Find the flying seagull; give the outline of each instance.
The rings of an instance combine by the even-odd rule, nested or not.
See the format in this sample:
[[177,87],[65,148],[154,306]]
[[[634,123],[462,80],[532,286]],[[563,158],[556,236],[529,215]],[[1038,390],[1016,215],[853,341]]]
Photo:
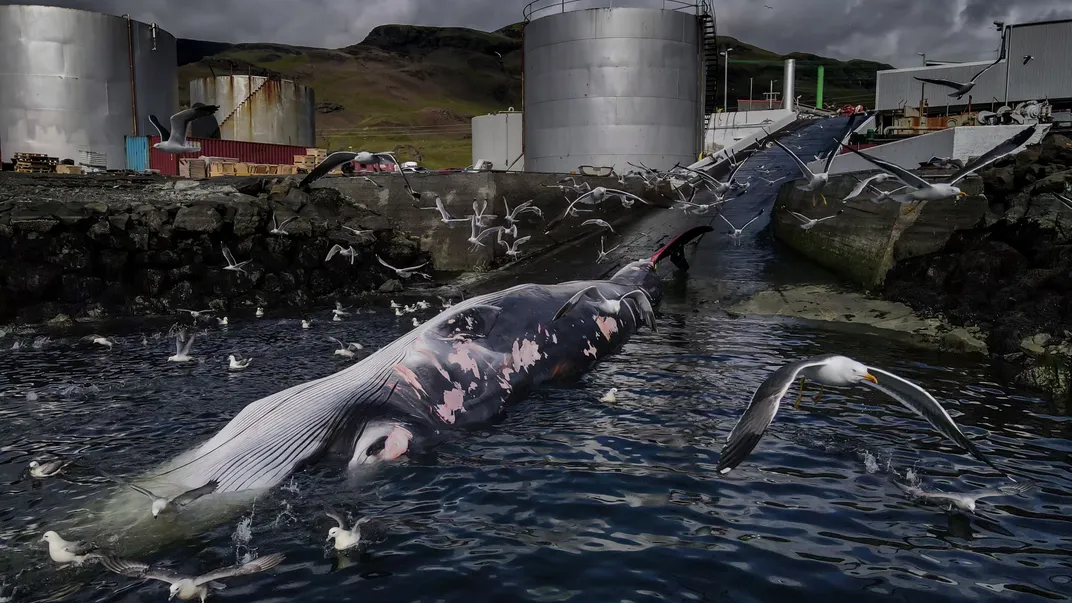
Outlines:
[[277,218],[275,212],[273,212],[272,219],[272,227],[269,232],[269,234],[276,235],[289,235],[290,233],[284,230],[287,224],[298,218],[298,216],[293,216],[285,220],[281,223],[277,222]]
[[844,212],[844,209],[837,211],[835,214],[821,218],[815,219],[809,218],[797,212],[789,210],[789,213],[801,221],[800,229],[809,230],[813,228],[821,222],[831,219]]
[[349,257],[352,266],[358,253],[351,245],[344,249],[340,244],[335,244],[329,251],[324,261],[329,261],[337,254],[343,257]]
[[425,207],[419,209],[437,210],[440,214],[442,223],[449,225],[453,223],[468,222],[470,218],[453,218],[447,211],[441,197],[436,196],[435,203],[435,207]]
[[504,218],[509,224],[514,225],[520,215],[527,213],[533,213],[542,218],[543,214],[541,208],[531,204],[535,201],[531,200],[521,203],[512,210],[510,208],[506,197],[503,198],[506,214]]
[[355,356],[355,352],[364,348],[360,343],[349,343],[345,344],[337,338],[329,336],[328,339],[336,343],[340,347],[334,351],[334,354],[349,358],[353,358]]
[[109,350],[118,342],[112,337],[105,337],[94,334],[82,338],[83,341],[87,341],[100,346],[108,348]]
[[479,247],[484,247],[484,245],[481,241],[491,234],[499,234],[504,228],[500,226],[489,228],[482,230],[479,229],[476,215],[470,215],[471,229],[471,235],[468,240],[468,242],[472,243],[471,250],[475,250]]
[[608,254],[616,250],[620,245],[614,247],[608,250],[605,250],[604,245],[604,239],[602,236],[600,239],[600,250],[595,263],[600,263],[606,259]]
[[162,142],[155,143],[153,148],[172,154],[180,154],[196,152],[200,151],[200,146],[187,145],[186,138],[187,125],[194,120],[212,115],[220,108],[216,105],[207,105],[197,104],[187,109],[179,112],[171,116],[170,121],[171,131],[164,127],[154,115],[150,114],[149,119],[152,124],[158,131]]
[[918,486],[911,486],[894,481],[895,485],[911,497],[917,499],[927,501],[942,506],[946,506],[949,512],[956,508],[975,514],[977,501],[982,498],[1019,495],[1032,488],[1034,484],[1030,482],[1024,482],[1000,487],[992,490],[984,490],[962,494],[933,491],[924,491]]
[[741,236],[746,228],[763,214],[764,210],[760,210],[755,216],[741,227],[739,228],[735,227],[722,213],[718,214],[721,219],[728,224],[731,230],[726,233],[735,241],[735,244],[740,245]]
[[999,58],[985,67],[977,73],[966,83],[955,82],[950,80],[913,77],[918,81],[951,88],[955,91],[948,95],[959,100],[974,88],[976,79],[988,70],[1000,62],[1001,56]]
[[590,219],[583,222],[580,226],[586,226],[591,225],[608,230],[613,233],[617,234],[616,233],[611,225],[607,222],[603,220],[599,219]]
[[218,580],[252,574],[274,568],[284,560],[284,554],[276,553],[255,559],[246,563],[223,568],[198,576],[183,575],[164,568],[154,568],[144,563],[126,560],[110,555],[100,557],[102,565],[111,571],[125,576],[142,579],[152,579],[169,583],[169,599],[191,600],[198,599],[203,603],[211,591],[226,588]]
[[379,263],[393,271],[401,278],[406,279],[410,278],[415,275],[420,275],[430,280],[432,278],[427,274],[415,271],[429,263],[425,262],[419,265],[406,268],[397,268],[389,264],[385,261],[377,254],[376,257]]
[[222,269],[248,275],[243,268],[253,260],[248,260],[241,262],[236,262],[229,248],[225,245],[221,245],[222,253],[228,265]]
[[147,497],[152,501],[151,512],[155,520],[161,512],[178,507],[183,507],[202,497],[215,491],[218,486],[218,482],[214,480],[209,481],[204,485],[169,498],[160,496],[145,488],[118,476],[112,475],[98,468],[101,474],[110,479],[126,486]]
[[175,345],[176,351],[175,355],[168,357],[167,361],[183,363],[192,361],[194,359],[189,354],[195,338],[195,334],[191,334],[187,340],[184,331],[180,331],[176,335]]
[[903,196],[909,201],[939,200],[951,197],[962,197],[967,195],[955,184],[969,175],[985,167],[1014,152],[1026,143],[1035,134],[1037,126],[1031,126],[1000,143],[953,174],[947,183],[931,183],[900,166],[891,162],[877,158],[846,146],[846,148],[883,170],[888,172],[906,184],[917,189]]
[[[925,419],[940,433],[958,444],[979,460],[1004,473],[982,454],[972,441],[963,433],[943,407],[926,391],[913,383],[891,373],[866,365],[847,357],[834,354],[826,354],[792,362],[776,370],[762,382],[753,395],[749,405],[732,430],[720,455],[717,471],[725,474],[741,463],[753,450],[775,417],[782,399],[797,378],[801,378],[801,392],[796,401],[797,407],[803,394],[803,380],[807,378],[824,386],[867,385],[885,393]],[[816,400],[823,394],[821,390]]]
[[[818,173],[812,172],[805,163],[792,151],[777,139],[772,138],[773,142],[790,156],[799,168],[802,174],[808,181],[800,189],[818,194],[826,205],[826,198],[821,192],[829,180],[829,172],[832,164],[838,153],[836,146],[827,156],[822,171]],[[844,140],[852,133],[855,118],[855,114],[847,120],[845,130],[837,140],[838,144],[843,144]]]
[[514,239],[512,246],[509,242],[502,240],[498,241],[499,243],[507,248],[506,255],[513,257],[520,255],[519,246],[530,240],[531,236]]
[[879,184],[883,183],[891,178],[892,174],[885,172],[880,172],[879,174],[873,175],[865,179],[861,180],[857,178],[857,184],[842,201],[845,202],[858,196],[867,188],[872,187],[872,184]]
[[299,188],[305,189],[308,185],[327,174],[334,168],[351,161],[355,161],[362,164],[381,163],[390,163],[395,165],[397,171],[402,177],[405,183],[404,187],[407,193],[416,200],[420,201],[420,194],[413,191],[406,175],[392,152],[380,152],[374,153],[366,151],[355,152],[347,151],[338,151],[330,154],[299,182]]

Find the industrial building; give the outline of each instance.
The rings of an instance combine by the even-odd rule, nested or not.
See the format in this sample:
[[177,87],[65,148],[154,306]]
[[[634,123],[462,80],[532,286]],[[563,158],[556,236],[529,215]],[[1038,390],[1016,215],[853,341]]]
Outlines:
[[120,170],[126,166],[125,136],[147,133],[149,113],[170,117],[177,106],[177,62],[175,37],[155,24],[147,24],[126,18],[74,9],[27,5],[4,5],[0,7],[0,160],[11,163],[15,153],[30,153],[77,161],[95,167]]
[[[991,123],[1017,123],[1040,111],[1064,112],[1072,106],[1072,19],[1001,26],[1000,32],[995,28],[995,58],[984,61],[965,63],[941,63],[930,61],[926,66],[877,72],[875,108],[879,111],[878,132],[885,137],[904,136],[961,125],[981,125]],[[970,92],[959,99],[949,96],[953,90],[947,87],[921,82],[915,78],[940,79],[966,83],[996,59],[996,64],[978,77]]]

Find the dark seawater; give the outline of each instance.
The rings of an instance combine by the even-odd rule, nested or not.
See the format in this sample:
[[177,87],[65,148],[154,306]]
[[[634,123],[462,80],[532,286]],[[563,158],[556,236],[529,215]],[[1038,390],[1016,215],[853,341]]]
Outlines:
[[[982,358],[920,351],[882,337],[785,319],[732,318],[720,309],[723,300],[813,273],[757,229],[735,247],[719,230],[706,236],[692,257],[690,279],[670,287],[660,310],[658,333],[643,332],[574,387],[538,390],[497,422],[454,438],[425,455],[378,467],[360,480],[349,479],[329,463],[304,471],[233,518],[139,558],[195,574],[254,555],[285,551],[287,560],[271,572],[231,580],[209,600],[242,602],[307,601],[833,601],[1068,600],[1072,594],[1072,452],[1070,408],[998,381]],[[35,350],[30,334],[0,340],[0,583],[23,570],[16,600],[34,601],[69,592],[63,601],[164,601],[167,585],[117,576],[97,566],[56,570],[39,538],[46,529],[111,491],[92,469],[97,463],[120,475],[141,473],[211,435],[249,402],[291,385],[335,372],[352,362],[332,354],[331,335],[375,350],[439,310],[434,296],[432,309],[398,318],[382,307],[335,324],[325,309],[307,332],[295,316],[231,316],[227,329],[210,324],[191,352],[203,362],[182,366],[164,362],[175,351],[165,323],[132,323],[113,332],[121,341],[110,353],[70,338],[56,338]],[[975,518],[913,503],[889,481],[891,472],[912,469],[931,490],[966,491],[1008,483],[936,434],[925,422],[868,388],[828,389],[820,402],[782,410],[753,455],[726,478],[715,474],[718,451],[756,386],[777,366],[796,358],[835,350],[917,381],[944,403],[968,435],[995,461],[1039,485],[1022,496],[984,499]],[[389,535],[363,554],[340,558],[327,548],[325,507],[381,518]],[[33,482],[23,473],[29,460],[43,455],[81,459],[65,478]],[[725,211],[736,224],[771,202],[778,185],[765,190],[754,188]],[[815,153],[826,133],[813,126],[789,139]],[[228,372],[226,356],[234,351],[255,358],[246,371]],[[787,169],[775,151],[763,151],[753,160]],[[619,388],[617,403],[598,401],[609,387]],[[27,345],[11,351],[15,338]]]

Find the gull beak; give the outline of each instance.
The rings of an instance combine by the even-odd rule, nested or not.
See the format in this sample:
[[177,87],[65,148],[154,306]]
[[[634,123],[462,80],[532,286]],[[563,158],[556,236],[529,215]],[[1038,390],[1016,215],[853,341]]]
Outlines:
[[968,193],[961,191],[958,195],[960,198],[968,196]]
[[872,383],[877,384],[878,382],[877,378],[873,375],[869,373],[867,373],[863,378],[863,379]]

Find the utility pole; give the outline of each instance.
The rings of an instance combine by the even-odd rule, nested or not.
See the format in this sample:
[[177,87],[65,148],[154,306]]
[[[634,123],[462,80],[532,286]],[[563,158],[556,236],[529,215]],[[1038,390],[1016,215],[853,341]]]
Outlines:
[[753,97],[753,82],[754,78],[750,78],[749,89],[748,105],[746,107],[746,115],[745,122],[748,123],[748,112],[749,112]]
[[729,54],[734,48],[727,47],[720,55],[725,57],[724,68],[724,99],[723,112],[728,112],[728,66]]

